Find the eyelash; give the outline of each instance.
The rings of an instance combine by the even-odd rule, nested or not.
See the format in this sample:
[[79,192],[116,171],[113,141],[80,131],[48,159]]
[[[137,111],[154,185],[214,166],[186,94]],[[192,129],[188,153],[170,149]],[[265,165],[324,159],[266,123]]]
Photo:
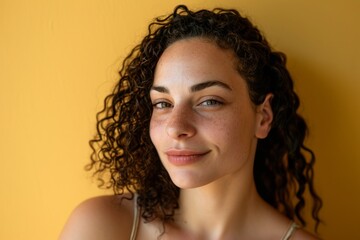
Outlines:
[[199,104],[199,106],[212,106],[221,105],[224,103],[222,102],[221,102],[215,99],[208,99],[204,101]]
[[[215,99],[208,99],[203,101],[199,104],[196,106],[205,106],[203,107],[212,106],[223,105],[223,102],[219,101]],[[168,102],[164,101],[159,101],[161,102],[157,102],[152,105],[154,109],[160,109],[171,108],[172,106],[172,104]]]
[[[156,109],[163,109],[168,108],[172,106],[170,103],[163,101],[159,102],[157,102],[153,104],[153,108]],[[160,105],[162,106],[159,106]],[[165,105],[167,106],[164,106]]]

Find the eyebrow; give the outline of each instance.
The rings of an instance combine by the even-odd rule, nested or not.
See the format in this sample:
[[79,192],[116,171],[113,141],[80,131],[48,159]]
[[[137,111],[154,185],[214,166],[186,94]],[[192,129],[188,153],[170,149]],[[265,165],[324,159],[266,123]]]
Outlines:
[[204,89],[210,87],[214,86],[218,86],[228,90],[232,90],[229,85],[226,84],[220,81],[213,80],[215,81],[209,81],[201,83],[194,85],[190,88],[191,92],[196,92]]
[[[214,80],[210,81],[207,81],[202,83],[196,84],[190,87],[190,91],[193,92],[201,91],[201,90],[214,86],[218,86],[228,90],[232,91],[231,87],[228,85],[220,81]],[[154,90],[163,93],[168,93],[170,92],[168,88],[161,86],[152,86],[151,90]]]

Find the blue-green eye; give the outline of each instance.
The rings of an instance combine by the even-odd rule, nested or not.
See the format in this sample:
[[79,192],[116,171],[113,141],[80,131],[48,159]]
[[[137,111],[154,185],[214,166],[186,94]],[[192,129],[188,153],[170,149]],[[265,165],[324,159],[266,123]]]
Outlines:
[[171,104],[167,102],[158,102],[153,104],[153,108],[158,109],[170,108],[171,106]]
[[206,100],[200,103],[199,105],[204,106],[211,106],[222,105],[223,103],[217,100],[213,99],[210,99]]

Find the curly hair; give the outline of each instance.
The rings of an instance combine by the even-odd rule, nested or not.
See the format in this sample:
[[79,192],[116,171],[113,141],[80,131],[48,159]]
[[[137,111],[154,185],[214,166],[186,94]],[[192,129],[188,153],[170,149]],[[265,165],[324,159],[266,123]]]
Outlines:
[[289,218],[298,221],[305,227],[306,223],[302,212],[305,206],[305,195],[308,191],[312,200],[312,217],[315,222],[315,231],[320,223],[319,212],[322,206],[322,200],[315,192],[313,182],[313,167],[315,160],[315,154],[303,144],[307,133],[307,126],[304,120],[297,112],[299,105],[299,99],[293,88],[293,81],[286,67],[286,57],[282,52],[273,51],[268,42],[257,28],[237,11],[232,9],[228,10],[217,8],[213,10],[190,11],[186,6],[180,5],[168,16],[156,18],[148,27],[148,33],[139,45],[137,45],[125,59],[119,73],[120,79],[112,93],[104,100],[104,109],[97,114],[97,135],[89,142],[93,152],[87,170],[94,170],[101,182],[100,186],[112,188],[116,194],[131,193],[131,199],[136,191],[138,204],[142,209],[142,217],[149,222],[157,218],[164,222],[172,219],[175,211],[178,207],[179,188],[175,186],[161,162],[149,134],[149,128],[152,111],[152,106],[149,94],[153,81],[155,68],[161,55],[170,44],[182,39],[197,37],[208,39],[224,49],[231,49],[237,56],[237,70],[247,83],[251,100],[256,105],[261,104],[269,93],[273,94],[271,105],[274,116],[272,127],[267,138],[259,140],[255,154],[254,177],[258,193],[264,200]]

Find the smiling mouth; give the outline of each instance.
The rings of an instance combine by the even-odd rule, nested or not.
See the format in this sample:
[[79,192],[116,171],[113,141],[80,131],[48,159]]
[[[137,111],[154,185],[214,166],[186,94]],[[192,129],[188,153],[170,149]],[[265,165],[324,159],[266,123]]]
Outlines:
[[199,161],[206,155],[211,151],[203,152],[197,152],[185,150],[170,150],[166,152],[167,158],[168,156],[168,161],[172,164],[178,166],[183,166],[187,165],[192,164]]

